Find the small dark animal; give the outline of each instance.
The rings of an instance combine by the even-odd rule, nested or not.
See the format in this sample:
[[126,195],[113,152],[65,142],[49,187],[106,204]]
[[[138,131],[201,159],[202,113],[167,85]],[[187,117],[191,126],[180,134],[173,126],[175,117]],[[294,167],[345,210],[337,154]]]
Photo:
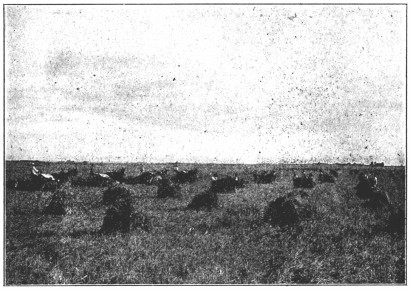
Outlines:
[[187,209],[200,210],[198,209],[205,208],[211,210],[214,206],[214,208],[218,207],[218,200],[217,193],[211,191],[207,191],[194,196],[194,197],[190,203],[188,204]]

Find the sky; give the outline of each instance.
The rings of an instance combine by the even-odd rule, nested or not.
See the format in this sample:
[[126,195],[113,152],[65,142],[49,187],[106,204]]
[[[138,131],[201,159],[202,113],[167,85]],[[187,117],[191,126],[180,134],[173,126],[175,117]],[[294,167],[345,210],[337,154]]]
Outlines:
[[30,159],[55,161],[140,162],[256,163],[293,163],[334,162],[365,163],[376,161],[396,165],[405,163],[406,71],[406,5],[114,5],[73,6],[67,5],[7,5],[5,9],[5,82],[6,160]]

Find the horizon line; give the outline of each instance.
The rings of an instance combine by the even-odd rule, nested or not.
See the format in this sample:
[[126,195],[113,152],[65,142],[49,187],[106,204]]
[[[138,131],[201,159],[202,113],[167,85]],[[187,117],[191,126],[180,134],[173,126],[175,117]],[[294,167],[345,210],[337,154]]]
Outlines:
[[[126,164],[187,164],[198,164],[207,165],[211,164],[222,165],[316,165],[320,164],[325,165],[354,165],[371,166],[371,164],[360,163],[340,162],[329,163],[325,162],[297,163],[275,162],[249,163],[239,163],[205,162],[156,162],[134,161],[86,161],[88,160],[80,161],[69,160],[63,161],[50,160],[26,159],[4,159],[5,162],[29,162],[52,163],[84,163],[88,164],[97,163],[103,163]],[[383,162],[377,162],[377,164],[383,164],[383,167],[405,167],[407,164],[389,165]],[[378,165],[375,166],[378,167]]]

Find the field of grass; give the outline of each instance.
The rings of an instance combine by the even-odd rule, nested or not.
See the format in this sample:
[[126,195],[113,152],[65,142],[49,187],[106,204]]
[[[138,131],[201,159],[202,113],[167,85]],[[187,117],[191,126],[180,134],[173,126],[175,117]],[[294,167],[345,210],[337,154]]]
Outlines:
[[[377,176],[380,189],[390,195],[395,208],[405,208],[405,169],[401,167],[382,167],[327,165],[210,165],[180,164],[181,169],[200,168],[199,180],[194,183],[182,185],[182,196],[178,198],[156,198],[156,186],[136,185],[125,185],[131,192],[134,210],[149,216],[150,230],[135,229],[130,232],[104,236],[98,232],[102,224],[105,211],[102,202],[103,187],[83,187],[66,184],[68,214],[62,216],[44,215],[42,211],[51,199],[52,191],[23,191],[12,189],[6,189],[6,234],[5,239],[6,285],[31,284],[155,284],[159,283],[188,284],[326,284],[405,283],[405,236],[403,232],[393,232],[388,222],[390,213],[385,209],[370,208],[354,195],[358,172],[367,172]],[[313,189],[305,189],[314,215],[292,226],[274,227],[262,221],[264,210],[268,203],[295,190],[292,185],[292,169],[313,172],[316,177],[320,168],[338,170],[339,176],[336,183],[317,184]],[[195,195],[206,190],[210,185],[210,172],[233,175],[237,171],[240,177],[249,181],[245,187],[229,194],[219,194],[219,207],[210,211],[192,211],[184,209]],[[279,174],[279,178],[271,184],[256,185],[252,180],[251,171],[275,168]],[[6,179],[28,177],[30,162],[6,162]],[[102,172],[126,166],[126,175],[135,176],[139,174],[140,166],[136,164],[95,164],[95,172]],[[39,163],[36,167],[46,172],[54,172],[75,166],[62,163]],[[79,170],[79,175],[86,175],[91,167],[87,164],[75,164]],[[158,168],[171,165],[156,164],[146,164],[145,169]]]

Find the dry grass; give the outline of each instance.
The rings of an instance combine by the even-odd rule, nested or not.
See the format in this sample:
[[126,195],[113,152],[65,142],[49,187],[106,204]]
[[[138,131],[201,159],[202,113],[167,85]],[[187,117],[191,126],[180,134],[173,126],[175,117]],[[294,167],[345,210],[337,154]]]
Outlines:
[[[197,165],[200,171],[198,180],[194,183],[181,185],[181,196],[177,198],[158,198],[156,186],[134,185],[123,185],[130,190],[133,210],[139,213],[136,224],[129,233],[119,233],[107,236],[99,233],[105,213],[103,205],[103,187],[70,186],[67,201],[69,212],[62,216],[43,215],[42,211],[49,203],[53,193],[49,191],[21,191],[6,189],[6,285],[27,284],[154,284],[158,283],[189,284],[265,283],[274,284],[320,284],[405,283],[405,233],[389,231],[390,213],[387,209],[371,209],[355,196],[356,175],[350,174],[350,170],[371,171],[377,176],[382,190],[390,193],[395,208],[405,208],[405,173],[403,168],[333,167],[339,173],[336,183],[317,184],[313,189],[305,189],[311,206],[315,209],[311,217],[291,226],[273,227],[263,221],[263,212],[269,202],[292,191],[292,166],[276,166],[281,173],[275,183],[258,185],[251,183],[231,194],[218,195],[219,206],[213,210],[195,211],[185,209],[195,195],[209,188],[211,172],[233,175],[237,171],[241,178],[252,180],[251,171],[256,170],[272,169],[272,165],[247,167],[239,165]],[[27,173],[28,164],[13,162],[6,164],[6,178],[23,178]],[[124,165],[98,164],[94,167],[96,172],[113,170]],[[64,165],[51,163],[39,166],[44,172],[60,170]],[[139,166],[126,164],[126,175],[139,175]],[[79,164],[79,175],[84,177],[88,173],[89,167]],[[163,164],[145,165],[149,169],[160,169]],[[307,173],[320,167],[312,165],[304,167]],[[192,169],[195,165],[180,165],[181,168]]]

